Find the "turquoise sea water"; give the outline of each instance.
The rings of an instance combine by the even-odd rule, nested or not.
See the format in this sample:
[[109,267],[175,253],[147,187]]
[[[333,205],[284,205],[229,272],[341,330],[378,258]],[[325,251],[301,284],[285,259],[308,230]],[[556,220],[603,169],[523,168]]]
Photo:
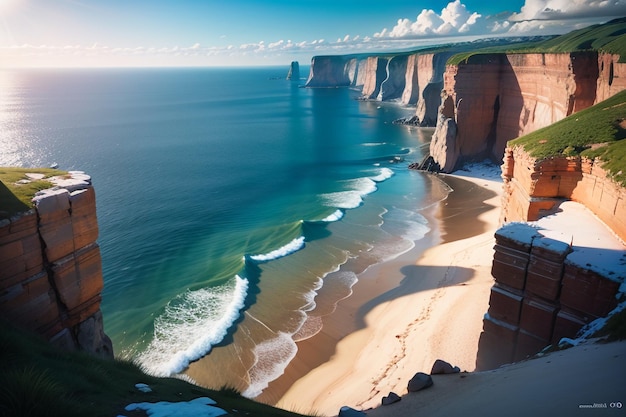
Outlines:
[[393,120],[413,112],[395,105],[355,100],[359,93],[346,89],[305,89],[303,83],[284,80],[288,67],[282,68],[220,69],[29,70],[0,72],[0,165],[45,166],[58,162],[60,169],[84,170],[91,175],[96,190],[105,286],[102,301],[106,332],[113,339],[116,356],[132,358],[153,374],[170,375],[185,371],[190,362],[202,363],[192,377],[208,386],[232,385],[253,398],[281,373],[297,351],[296,342],[320,331],[321,317],[332,312],[336,303],[349,295],[361,272],[369,266],[406,252],[432,228],[421,211],[435,201],[428,178],[407,169],[408,163],[420,160],[429,139],[428,131],[391,124]]

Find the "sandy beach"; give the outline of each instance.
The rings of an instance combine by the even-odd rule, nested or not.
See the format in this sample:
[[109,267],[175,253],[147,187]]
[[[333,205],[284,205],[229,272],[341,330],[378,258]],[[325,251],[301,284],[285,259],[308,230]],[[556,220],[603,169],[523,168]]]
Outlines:
[[[502,182],[495,173],[478,170],[433,178],[443,180],[454,190],[435,212],[440,227],[430,238],[431,247],[425,251],[419,247],[392,261],[377,265],[362,274],[352,296],[340,302],[335,313],[325,318],[323,331],[313,338],[298,344],[298,356],[285,374],[303,374],[285,393],[277,403],[279,407],[331,416],[337,414],[341,406],[346,405],[363,410],[378,406],[382,397],[392,391],[401,395],[405,393],[407,381],[418,371],[429,373],[435,359],[443,359],[467,371],[474,370],[482,319],[488,308],[489,292],[494,280],[490,273],[493,253],[494,233],[498,226]],[[376,285],[392,285],[389,290],[372,298]],[[326,345],[337,346],[334,350],[325,352],[318,347]]]

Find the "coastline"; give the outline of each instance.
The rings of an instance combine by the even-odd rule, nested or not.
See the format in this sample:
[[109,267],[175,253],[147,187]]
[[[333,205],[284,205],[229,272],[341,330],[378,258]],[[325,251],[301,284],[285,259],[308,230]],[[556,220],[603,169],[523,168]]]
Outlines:
[[282,379],[296,382],[272,392],[285,392],[279,400],[262,395],[257,400],[273,403],[282,408],[301,410],[306,403],[306,410],[325,415],[336,415],[343,404],[358,409],[367,409],[379,405],[382,397],[392,391],[402,395],[406,389],[406,382],[417,372],[429,372],[435,359],[443,359],[467,371],[474,369],[483,316],[488,307],[489,291],[493,282],[490,272],[493,252],[494,232],[498,225],[502,181],[481,168],[434,177],[433,181],[441,180],[454,190],[434,210],[436,225],[426,239],[416,242],[416,247],[396,259],[373,266],[361,275],[352,295],[338,304],[336,312],[325,318],[323,330],[313,338],[298,343],[298,354],[283,376],[273,383],[280,386]]

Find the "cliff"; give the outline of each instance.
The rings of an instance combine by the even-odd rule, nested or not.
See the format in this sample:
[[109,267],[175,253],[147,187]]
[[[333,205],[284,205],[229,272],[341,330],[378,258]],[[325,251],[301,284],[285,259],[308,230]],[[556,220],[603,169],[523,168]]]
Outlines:
[[624,241],[626,241],[626,189],[614,181],[603,167],[603,162],[597,158],[593,159],[579,156],[569,157],[560,156],[539,160],[531,156],[521,146],[506,148],[503,167],[504,189],[501,222],[520,221],[533,221],[558,210],[559,204],[565,200],[573,200],[581,203],[591,210]]
[[[502,167],[503,187],[500,222],[505,225],[497,231],[492,273],[496,281],[491,293],[489,310],[483,322],[477,365],[478,369],[489,369],[536,353],[547,345],[558,343],[562,337],[574,338],[584,325],[605,316],[624,300],[626,268],[626,176],[623,168],[626,152],[624,129],[626,90],[581,111],[554,124],[508,143]],[[572,212],[571,206],[579,202],[586,209]],[[529,221],[535,223],[535,227],[523,222]]]
[[98,234],[95,193],[89,177],[81,172],[73,172],[66,176],[53,179],[55,187],[38,193],[33,200],[34,208],[28,211],[0,221],[0,312],[4,318],[12,323],[42,335],[56,345],[71,349],[85,351],[104,357],[113,358],[112,342],[104,333],[100,305],[103,280],[100,250],[96,241]]
[[313,57],[306,87],[319,88],[350,87],[360,89],[362,99],[382,101],[392,101],[404,105],[417,106],[416,115],[412,122],[424,126],[436,126],[437,113],[441,100],[441,91],[443,87],[443,76],[447,59],[462,48],[454,49],[448,49],[437,52],[418,52],[406,54],[371,55],[321,56]]
[[[501,160],[507,142],[511,140],[551,124],[607,98],[626,88],[624,75],[626,64],[618,62],[619,56],[589,52],[555,54],[492,54],[473,56],[458,65],[448,65],[444,75],[444,85],[438,119],[430,150],[433,157],[443,171],[450,172],[463,160],[486,157]],[[454,124],[453,137],[449,132],[449,124]]]
[[[509,223],[496,231],[492,275],[496,281],[491,290],[488,311],[483,320],[483,331],[480,336],[476,367],[480,370],[492,369],[504,364],[522,360],[537,353],[547,346],[558,344],[562,338],[575,338],[583,326],[599,318],[606,317],[618,304],[618,300],[626,275],[626,251],[622,245],[608,235],[608,231],[583,212],[579,210],[572,213],[581,230],[551,230],[522,223]],[[597,227],[588,225],[595,222]],[[567,206],[566,211],[573,209]]]
[[500,162],[508,141],[542,128],[609,98],[626,88],[626,63],[619,58],[625,54],[626,36],[626,18],[620,18],[602,25],[596,25],[549,39],[515,39],[485,40],[474,43],[460,43],[406,53],[313,57],[307,87],[352,87],[361,89],[363,99],[396,102],[403,105],[416,105],[415,116],[404,122],[415,125],[436,127],[430,149],[433,167],[445,172],[451,172],[466,160],[490,158]]

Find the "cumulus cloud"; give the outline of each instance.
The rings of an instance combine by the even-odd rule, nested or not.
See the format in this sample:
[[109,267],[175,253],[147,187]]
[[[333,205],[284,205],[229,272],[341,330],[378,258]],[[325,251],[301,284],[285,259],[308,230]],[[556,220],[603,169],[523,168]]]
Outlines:
[[563,33],[596,23],[601,23],[617,17],[626,15],[626,0],[526,0],[519,11],[502,12],[496,15],[485,16],[478,11],[469,10],[460,0],[456,0],[447,4],[440,12],[430,9],[423,9],[414,20],[402,18],[390,29],[385,28],[373,35],[379,42],[383,40],[435,39],[441,37],[462,36],[531,35]]
[[626,14],[626,0],[526,0],[525,4],[518,13],[513,13],[509,18],[510,21],[553,20],[600,17],[618,17]]
[[492,32],[515,35],[556,34],[564,33],[596,23],[602,23],[617,17],[626,15],[626,0],[526,0],[520,11],[511,14],[505,18],[494,22],[491,27]]
[[381,31],[374,34],[374,37],[381,38],[397,38],[420,37],[435,35],[443,35],[466,34],[470,32],[475,28],[478,28],[482,15],[476,12],[470,12],[464,4],[459,0],[455,0],[442,9],[439,14],[431,9],[424,9],[420,12],[415,21],[405,18],[398,20],[396,25],[390,31],[386,28]]

